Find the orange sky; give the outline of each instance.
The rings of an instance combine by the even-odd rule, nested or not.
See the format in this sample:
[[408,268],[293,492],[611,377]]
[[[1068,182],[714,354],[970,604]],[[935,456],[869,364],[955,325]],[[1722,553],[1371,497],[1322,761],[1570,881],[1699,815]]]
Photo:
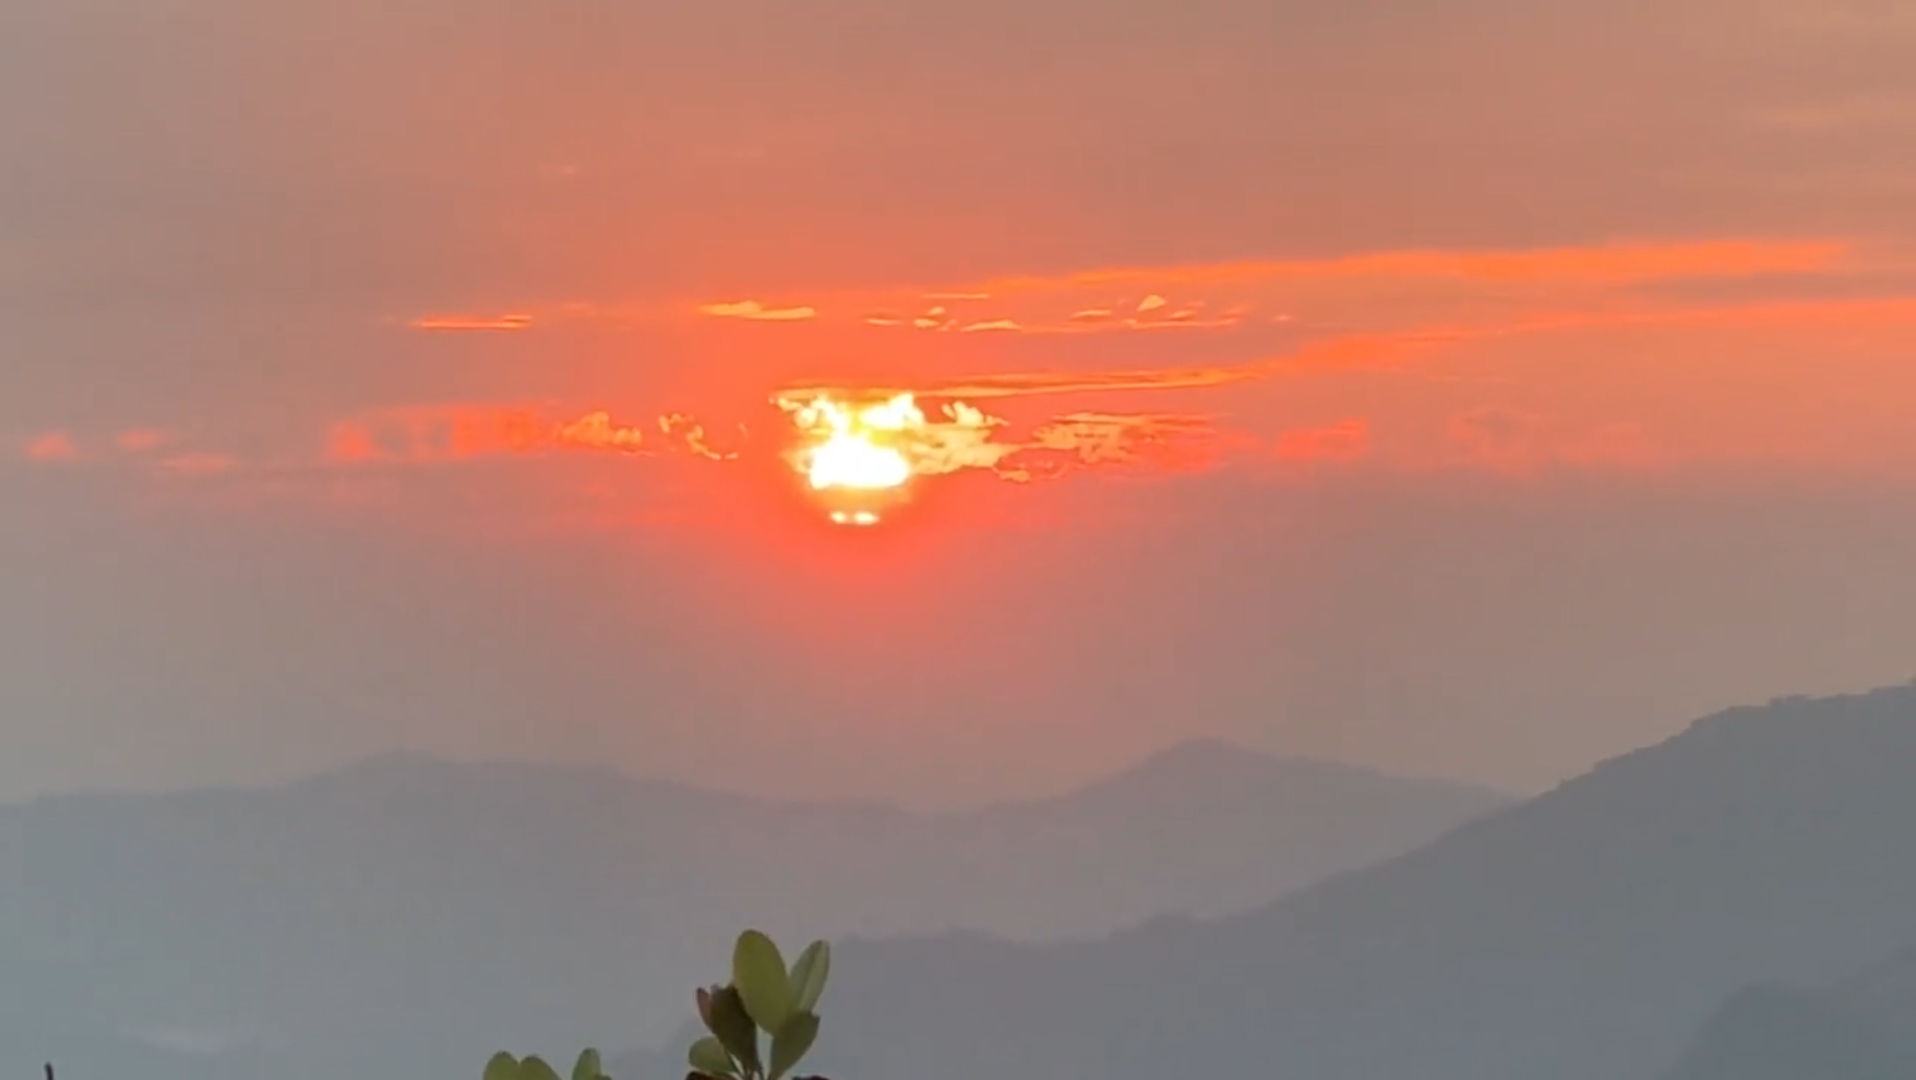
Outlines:
[[[1514,562],[1569,548],[1530,548],[1472,499],[1566,530],[1593,490],[1614,517],[1550,543],[1575,546],[1640,524],[1677,491],[1690,525],[1610,570],[1652,602],[1759,507],[1828,530],[1796,560],[1804,597],[1892,542],[1863,510],[1822,519],[1765,490],[1894,506],[1916,480],[1916,34],[1900,3],[1798,0],[1471,1],[1441,14],[1388,1],[1290,10],[1248,0],[1201,0],[1177,18],[1143,4],[985,2],[963,16],[857,1],[532,10],[463,0],[278,7],[33,0],[0,44],[0,129],[17,165],[0,174],[0,482],[38,530],[22,534],[14,554],[84,590],[139,564],[160,576],[210,574],[171,606],[134,607],[157,626],[190,615],[208,649],[280,557],[357,581],[359,562],[459,566],[448,595],[588,550],[677,567],[644,607],[595,606],[602,589],[576,579],[526,617],[527,641],[571,642],[528,680],[589,681],[625,638],[646,642],[683,713],[728,717],[763,735],[781,707],[713,674],[738,654],[757,657],[800,687],[793,708],[820,716],[867,715],[880,701],[816,674],[834,662],[796,628],[824,595],[878,589],[953,605],[950,620],[922,629],[949,671],[914,651],[878,607],[817,617],[954,701],[998,720],[893,743],[850,720],[816,721],[904,774],[961,746],[974,763],[940,798],[1037,788],[1186,732],[1526,785],[1746,690],[1736,673],[1763,669],[1789,690],[1878,676],[1907,629],[1887,614],[1873,646],[1777,638],[1687,677],[1628,652],[1577,669],[1589,693],[1642,676],[1639,720],[1606,730],[1608,708],[1587,694],[1546,730],[1520,729],[1497,648],[1521,649],[1569,609],[1514,613],[1457,671],[1419,668],[1415,642],[1384,659],[1436,697],[1442,738],[1396,720],[1397,704],[1363,698],[1361,634],[1316,659],[1311,627],[1365,611],[1388,617],[1383,588],[1423,557],[1411,541],[1375,550],[1339,538],[1363,521],[1480,536]],[[934,419],[960,402],[994,419],[968,467],[918,480],[915,511],[890,534],[848,544],[819,524],[783,458],[782,391],[913,391]],[[275,729],[245,721],[285,698],[276,658],[248,676],[251,698],[208,704],[202,671],[149,695],[178,725],[143,725],[144,704],[88,710],[47,682],[26,705],[44,753],[38,774],[95,776],[61,716],[169,747],[180,730],[249,750],[168,753],[167,777],[265,769],[378,745],[385,721]],[[1145,650],[1119,608],[1096,648],[1073,636],[1067,608],[1135,592],[1141,626],[1179,629],[1180,666],[1120,692],[1099,649]],[[562,737],[560,750],[696,772],[724,741],[668,726]],[[529,754],[521,715],[477,707],[470,727],[419,718],[394,739]],[[340,635],[325,648],[342,673],[373,607],[315,617]],[[1058,610],[1016,632],[976,598],[1015,595]],[[1155,703],[1106,727],[1075,713],[1084,696]],[[846,768],[834,782],[887,798],[912,788]],[[1174,724],[1199,681],[1228,702]],[[1021,739],[1040,747],[1023,773],[991,765]],[[445,630],[457,655],[481,649],[479,630]],[[47,538],[117,536],[120,554]],[[1324,563],[1271,570],[1266,547]],[[1233,659],[1246,641],[1280,642],[1263,661]],[[636,690],[575,699],[595,715]],[[1276,613],[1232,607],[1234,595],[1268,595]],[[979,690],[951,670],[998,672]]]
[[[282,484],[298,473],[325,487],[343,473],[519,454],[547,458],[558,476],[581,451],[643,459],[682,454],[721,465],[776,455],[795,435],[770,400],[780,392],[915,393],[931,408],[967,404],[1005,421],[989,438],[1013,449],[985,463],[999,478],[1023,483],[1089,469],[1298,468],[1327,463],[1416,470],[1464,465],[1524,473],[1559,464],[1611,470],[1779,462],[1906,475],[1916,466],[1916,439],[1902,403],[1916,400],[1916,368],[1901,361],[1916,336],[1916,296],[1868,286],[1908,268],[1900,251],[1844,241],[1700,240],[1505,251],[1366,253],[1338,258],[1110,268],[917,288],[841,290],[777,301],[739,299],[622,309],[583,300],[512,313],[389,315],[376,331],[397,351],[412,334],[444,339],[431,349],[448,360],[470,354],[482,373],[516,369],[499,383],[536,387],[542,371],[560,395],[379,401],[274,426],[243,451],[215,421],[190,437],[171,424],[112,429],[69,422],[24,436],[21,454],[51,466],[88,463]],[[639,350],[664,337],[684,361],[622,370],[614,358],[622,343]]]

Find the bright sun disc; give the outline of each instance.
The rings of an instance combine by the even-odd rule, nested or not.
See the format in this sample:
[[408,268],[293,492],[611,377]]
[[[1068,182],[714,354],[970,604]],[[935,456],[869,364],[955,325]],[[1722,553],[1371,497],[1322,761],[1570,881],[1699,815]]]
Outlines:
[[898,487],[910,479],[911,467],[904,455],[892,448],[879,445],[863,434],[852,432],[837,432],[813,451],[807,479],[814,490],[837,488],[868,490]]
[[946,405],[947,424],[943,428],[929,423],[910,392],[859,398],[818,393],[806,398],[778,396],[773,400],[790,417],[797,436],[785,456],[836,525],[875,526],[893,510],[911,501],[915,477],[951,469],[951,428],[960,427],[968,432],[989,430],[990,419],[960,404]]

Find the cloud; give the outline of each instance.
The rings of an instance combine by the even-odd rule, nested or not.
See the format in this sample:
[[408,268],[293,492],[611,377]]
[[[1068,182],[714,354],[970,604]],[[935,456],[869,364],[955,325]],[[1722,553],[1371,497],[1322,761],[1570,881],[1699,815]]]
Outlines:
[[[1395,328],[1321,318],[1299,293],[1307,318],[1250,336],[1122,340],[990,341],[986,328],[1010,335],[1046,330],[1002,311],[1016,296],[912,292],[903,298],[937,298],[916,320],[938,328],[979,328],[980,335],[953,334],[925,353],[886,357],[893,370],[926,372],[928,363],[955,362],[904,384],[854,389],[860,395],[911,393],[924,403],[926,423],[912,435],[914,460],[924,476],[972,469],[1012,480],[1046,479],[1094,469],[1173,471],[1243,464],[1376,461],[1382,467],[1428,467],[1437,460],[1518,475],[1558,462],[1629,469],[1736,454],[1732,441],[1785,440],[1755,420],[1703,438],[1668,425],[1656,443],[1638,427],[1571,399],[1553,398],[1556,376],[1539,375],[1514,408],[1470,405],[1437,392],[1408,404],[1412,390],[1365,407],[1366,417],[1291,427],[1316,415],[1340,416],[1357,381],[1431,379],[1433,385],[1510,382],[1519,354],[1532,356],[1538,368],[1590,363],[1584,330],[1615,327],[1725,327],[1724,338],[1757,341],[1765,324],[1867,335],[1894,324],[1916,324],[1916,295],[1803,295],[1865,273],[1871,291],[1908,290],[1912,252],[1831,244],[1769,245],[1752,242],[1570,249],[1525,253],[1412,253],[1282,265],[1447,267],[1477,275],[1457,296],[1495,297],[1500,303],[1461,308],[1424,304],[1425,294],[1365,279],[1350,295]],[[303,447],[281,448],[311,467],[316,449],[329,477],[393,476],[367,467],[590,454],[618,457],[773,458],[792,445],[794,434],[771,409],[745,423],[713,424],[705,414],[624,412],[588,400],[580,402],[454,402],[370,409],[314,423]],[[1042,296],[1044,306],[1086,325],[1222,323],[1246,309],[1182,297],[1177,288],[1126,288],[1087,306]],[[1536,272],[1556,281],[1627,282],[1635,291],[1583,294],[1535,293],[1522,306],[1503,305],[1497,275]],[[169,474],[205,476],[239,469],[233,458],[213,453],[176,453],[155,463]],[[123,429],[111,442],[131,452],[176,450],[165,427]],[[27,452],[42,460],[70,460],[80,453],[63,430],[37,439]],[[848,307],[844,331],[856,335],[860,309],[897,322],[916,307]],[[1727,268],[1827,264],[1842,269],[1738,276]],[[1845,437],[1874,454],[1900,446],[1892,433]],[[1510,349],[1485,342],[1546,333],[1565,337]],[[1276,391],[1231,392],[1229,388],[1316,375]],[[1716,282],[1696,296],[1644,281]],[[256,460],[249,454],[243,479],[272,473],[273,453]],[[785,396],[842,392],[842,385],[787,386]],[[1170,392],[1203,391],[1201,411],[1184,407]],[[1798,362],[1778,354],[1761,359],[1764,372]],[[1119,359],[1185,358],[1195,363],[1113,363]],[[1712,267],[1726,270],[1722,278],[1682,277]],[[1391,433],[1381,446],[1372,440],[1380,423]],[[1003,365],[1006,355],[1026,358],[1031,366]],[[1152,395],[1127,409],[1132,392]],[[1546,424],[1530,408],[1560,417]]]
[[488,316],[464,314],[445,314],[416,317],[410,323],[411,328],[428,331],[515,331],[527,329],[533,324],[532,316],[527,314],[509,314]]
[[1211,417],[1165,413],[1129,414],[1083,412],[1065,415],[1039,428],[1022,449],[1033,451],[1060,451],[1085,464],[1137,464],[1148,463],[1188,465],[1209,460],[1209,453],[1196,450],[1196,446],[1210,443],[1217,436]]
[[[1413,250],[1364,253],[1319,259],[1256,260],[1187,264],[1104,268],[1051,276],[1021,276],[994,280],[986,286],[995,294],[1072,291],[1090,288],[1191,286],[1260,283],[1293,283],[1312,280],[1416,278],[1486,282],[1547,281],[1593,285],[1614,285],[1679,278],[1834,270],[1841,267],[1852,249],[1841,241],[1773,241],[1737,239],[1680,243],[1626,243],[1516,250]],[[1152,291],[1136,309],[1141,313],[1166,305],[1165,297]]]
[[447,404],[378,409],[335,423],[327,434],[325,459],[338,464],[451,461],[510,453],[525,453],[557,445],[561,425],[531,406]]
[[848,437],[896,455],[910,475],[935,476],[970,468],[993,469],[1014,447],[993,440],[994,432],[1007,422],[961,401],[948,401],[928,414],[913,394],[837,389],[798,395],[777,395],[773,401],[790,425],[783,457],[800,473],[811,470],[818,448]]
[[[874,392],[914,392],[928,397],[962,399],[990,399],[1045,395],[1204,388],[1261,380],[1288,372],[1368,365],[1399,359],[1444,338],[1423,334],[1359,335],[1322,340],[1285,353],[1233,364],[1092,371],[1034,371],[976,375],[959,380],[923,382]],[[781,393],[794,396],[836,392],[831,386],[789,387]]]
[[949,400],[931,409],[911,394],[840,390],[777,399],[797,436],[785,457],[800,472],[809,466],[809,448],[840,432],[863,436],[876,444],[897,450],[915,475],[934,476],[966,470],[983,470],[1012,481],[1053,479],[1090,467],[1116,466],[1193,469],[1214,465],[1228,446],[1250,444],[1220,433],[1209,416],[1159,412],[1130,414],[1082,411],[1049,418],[1025,429],[960,400]]
[[1585,311],[1567,311],[1476,323],[1436,324],[1395,332],[1356,334],[1324,338],[1286,352],[1233,364],[1092,371],[1037,371],[988,374],[942,382],[928,381],[906,388],[927,396],[978,399],[1087,393],[1208,388],[1263,380],[1286,374],[1392,365],[1441,347],[1475,340],[1603,327],[1645,325],[1789,323],[1851,325],[1916,321],[1916,297],[1870,297],[1806,300],[1765,300],[1746,304],[1687,305],[1649,301]]
[[696,310],[702,314],[715,317],[735,318],[756,321],[773,321],[777,322],[810,320],[816,316],[816,310],[810,306],[768,307],[755,300],[710,303],[701,306]]
[[1228,310],[1213,318],[1206,318],[1204,314],[1205,304],[1199,301],[1173,308],[1167,306],[1161,297],[1154,295],[1146,299],[1160,302],[1147,306],[1141,303],[1137,312],[1120,324],[1131,330],[1218,328],[1229,328],[1237,326],[1241,320],[1242,311],[1237,309]]
[[[1301,316],[1370,325],[1427,319],[1434,310],[1491,310],[1507,317],[1518,307],[1597,303],[1607,294],[1679,282],[1735,282],[1787,276],[1833,276],[1861,270],[1859,250],[1844,240],[1715,239],[1702,241],[1618,243],[1502,250],[1386,250],[1312,259],[1249,260],[1117,267],[996,279],[979,288],[854,290],[832,296],[832,304],[865,312],[856,320],[870,327],[940,332],[995,331],[1035,335],[1157,330],[1223,330],[1297,323]],[[702,308],[708,313],[760,319],[783,316],[750,300]],[[964,313],[953,308],[990,300],[995,311]]]
[[570,446],[637,452],[650,448],[644,432],[640,427],[614,423],[609,413],[598,409],[559,426],[555,437],[557,442]]
[[33,461],[50,463],[75,461],[80,459],[81,455],[77,445],[71,436],[62,431],[51,431],[33,438],[26,443],[23,449],[26,457]]
[[[1246,260],[1108,267],[1046,275],[1027,275],[937,289],[850,289],[827,294],[824,306],[857,313],[847,321],[876,328],[1041,335],[1150,330],[1228,330],[1325,316],[1371,324],[1426,317],[1432,307],[1496,308],[1507,314],[1513,305],[1592,303],[1601,293],[1681,282],[1736,281],[1790,275],[1835,275],[1858,270],[1859,250],[1847,240],[1770,240],[1745,238],[1479,250],[1408,249],[1363,252],[1321,258]],[[514,331],[538,324],[586,321],[629,328],[685,318],[685,307],[626,300],[579,300],[506,314],[442,313],[411,319],[413,328],[448,331]],[[699,316],[760,322],[826,321],[817,305],[775,305],[754,298],[710,302],[690,309]],[[989,302],[994,311],[953,310]]]
[[619,421],[605,409],[566,414],[538,405],[455,403],[373,409],[332,423],[325,436],[322,461],[336,465],[443,463],[482,458],[586,450],[634,454],[678,453],[718,460],[736,456],[737,450],[717,442],[702,422],[684,414],[666,413],[643,423]]

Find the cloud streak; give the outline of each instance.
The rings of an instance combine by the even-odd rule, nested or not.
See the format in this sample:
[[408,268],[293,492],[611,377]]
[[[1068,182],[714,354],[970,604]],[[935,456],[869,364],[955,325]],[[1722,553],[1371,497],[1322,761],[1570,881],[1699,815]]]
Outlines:
[[[670,330],[674,350],[700,347],[687,317],[792,323],[793,357],[846,349],[869,370],[913,373],[898,380],[763,380],[776,389],[742,422],[713,423],[699,414],[618,409],[591,401],[457,401],[367,409],[313,424],[304,447],[241,457],[183,446],[166,427],[104,429],[101,444],[140,458],[147,473],[182,478],[232,477],[222,490],[298,470],[371,483],[397,482],[396,469],[509,459],[680,459],[715,462],[786,460],[803,435],[777,407],[777,398],[915,396],[925,421],[901,436],[920,477],[972,472],[1023,485],[1094,472],[1170,475],[1242,464],[1254,472],[1324,466],[1462,466],[1517,477],[1560,465],[1641,470],[1680,453],[1724,453],[1722,441],[1657,430],[1625,414],[1604,419],[1515,399],[1406,406],[1409,393],[1384,390],[1374,402],[1323,396],[1323,387],[1379,386],[1425,368],[1433,385],[1493,353],[1507,387],[1517,351],[1485,343],[1631,327],[1710,327],[1747,344],[1752,328],[1889,332],[1916,324],[1916,296],[1904,295],[1913,253],[1833,242],[1728,241],[1479,252],[1388,252],[1335,258],[1126,268],[997,280],[983,286],[827,297],[816,306],[734,300],[704,305],[565,305],[515,316],[434,315],[412,322],[421,329],[517,330],[567,319],[616,320],[621,333],[663,313],[682,320]],[[21,445],[26,456],[44,462],[83,460],[70,425]],[[539,335],[513,347],[543,363],[585,336]],[[1589,348],[1537,346],[1532,363],[1542,373],[1567,356],[1587,364]],[[893,355],[857,350],[865,334],[908,342]],[[1309,398],[1244,388],[1286,380]],[[1125,331],[1210,330],[1210,334],[1122,336]],[[1740,437],[1770,437],[1782,427],[1751,424]],[[1852,438],[1854,446],[1892,446],[1890,435]],[[712,361],[733,359],[717,334]],[[1105,332],[1116,338],[1045,337]],[[1179,407],[1185,392],[1203,407]]]
[[1850,244],[1836,241],[1721,240],[1686,243],[1646,243],[1483,251],[1412,250],[1356,254],[1323,259],[1261,260],[1157,266],[1111,267],[1051,276],[1006,277],[984,284],[994,296],[1119,287],[1185,286],[1286,283],[1315,280],[1404,279],[1469,280],[1479,282],[1549,282],[1610,286],[1682,278],[1832,271],[1843,266],[1851,253]]
[[1105,267],[1048,275],[1022,275],[936,288],[882,288],[827,292],[803,303],[773,303],[749,297],[685,305],[580,299],[498,315],[451,311],[408,319],[415,329],[446,331],[515,331],[538,324],[587,322],[626,326],[668,323],[685,317],[794,324],[857,325],[875,329],[980,334],[1005,333],[1047,335],[1206,328],[1221,331],[1288,318],[1298,306],[1347,301],[1367,291],[1407,289],[1430,302],[1502,297],[1563,300],[1674,282],[1727,280],[1786,275],[1834,275],[1858,269],[1862,253],[1847,240],[1710,239],[1693,241],[1620,243],[1523,249],[1374,251],[1327,257]]
[[533,323],[533,316],[526,314],[483,315],[460,314],[424,315],[413,319],[408,324],[415,329],[425,331],[518,331],[530,328]]
[[713,317],[741,319],[752,321],[789,322],[810,320],[816,316],[816,310],[809,306],[768,306],[756,300],[746,300],[712,303],[699,306],[697,310],[700,314]]

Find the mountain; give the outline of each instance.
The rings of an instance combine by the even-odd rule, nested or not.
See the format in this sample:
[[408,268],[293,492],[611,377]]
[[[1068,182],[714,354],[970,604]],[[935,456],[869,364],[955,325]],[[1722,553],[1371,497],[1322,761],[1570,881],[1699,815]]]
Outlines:
[[1510,800],[1483,790],[1389,777],[1320,762],[1276,760],[1214,742],[1177,747],[1125,773],[1065,797],[950,815],[918,815],[879,806],[775,803],[590,769],[547,765],[457,764],[409,755],[382,757],[280,788],[131,796],[65,796],[0,809],[0,1046],[73,1062],[72,1075],[153,1072],[169,1060],[193,1077],[268,1072],[287,1080],[354,1070],[444,1073],[500,1047],[558,1053],[588,1042],[619,1047],[660,1037],[688,1013],[691,988],[721,973],[733,934],[750,923],[789,937],[929,933],[963,926],[1026,939],[1102,933],[1166,911],[1239,911],[1350,868],[1398,855]]
[[816,1064],[827,1076],[943,1080],[989,1076],[1158,1080],[1171,1076],[1259,1075],[1299,1080],[1612,1080],[1660,1076],[1722,1001],[1749,984],[1832,981],[1916,940],[1916,686],[1820,700],[1788,699],[1707,717],[1665,743],[1612,760],[1542,796],[1463,826],[1422,849],[1293,894],[1261,909],[1211,921],[1165,919],[1097,941],[1022,945],[962,934],[891,942],[848,941],[839,950]]
[[1823,990],[1754,986],[1737,994],[1711,1018],[1665,1080],[1898,1080],[1916,1077],[1916,948],[1864,974]]

